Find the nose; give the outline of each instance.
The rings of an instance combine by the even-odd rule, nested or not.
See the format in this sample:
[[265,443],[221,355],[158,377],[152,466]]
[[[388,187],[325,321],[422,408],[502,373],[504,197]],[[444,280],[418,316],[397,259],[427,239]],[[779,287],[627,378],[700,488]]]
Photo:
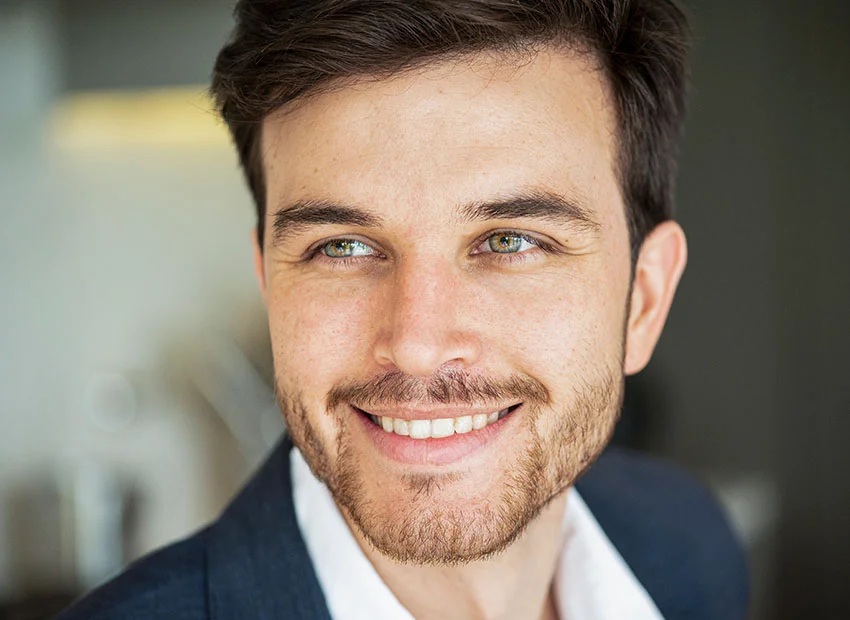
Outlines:
[[428,378],[445,366],[464,368],[474,365],[482,352],[480,338],[470,327],[474,322],[475,300],[471,291],[464,286],[463,275],[448,260],[440,259],[400,265],[390,282],[382,311],[383,319],[375,348],[375,356],[379,364],[421,378]]

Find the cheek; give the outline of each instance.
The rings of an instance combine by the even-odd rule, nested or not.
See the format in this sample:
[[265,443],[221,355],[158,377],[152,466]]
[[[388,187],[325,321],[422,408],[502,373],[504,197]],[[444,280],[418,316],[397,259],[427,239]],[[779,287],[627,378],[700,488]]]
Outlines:
[[510,286],[510,296],[497,296],[501,301],[498,306],[488,311],[485,320],[488,327],[488,341],[498,350],[497,356],[507,360],[521,370],[539,378],[555,389],[566,381],[575,381],[576,377],[586,377],[588,371],[603,363],[610,364],[620,359],[625,303],[625,291],[590,274],[574,274],[567,276],[561,273],[553,276],[534,276],[519,280]]
[[[503,334],[514,334],[509,340],[502,339],[498,355],[508,360],[512,367],[539,380],[551,391],[552,410],[533,421],[536,436],[559,444],[565,442],[578,450],[571,458],[578,458],[578,454],[593,453],[607,438],[614,419],[616,394],[608,395],[603,389],[609,379],[616,379],[621,367],[626,300],[626,289],[615,282],[588,275],[536,283],[528,282],[525,293],[501,313],[501,323],[497,329]],[[571,412],[566,418],[559,414]]]
[[295,287],[278,287],[270,290],[268,301],[269,320],[277,381],[284,392],[298,395],[311,415],[324,411],[325,399],[330,389],[338,383],[359,375],[358,370],[363,368],[364,354],[367,350],[365,326],[369,324],[368,317],[371,311],[365,297],[358,297],[354,289],[337,290],[324,286],[302,285]]
[[275,362],[279,379],[295,386],[306,395],[321,387],[326,391],[342,378],[350,377],[350,370],[362,362],[365,338],[363,327],[370,312],[366,298],[354,287],[329,287],[308,284],[296,287],[279,288],[269,296],[269,321],[274,349]]

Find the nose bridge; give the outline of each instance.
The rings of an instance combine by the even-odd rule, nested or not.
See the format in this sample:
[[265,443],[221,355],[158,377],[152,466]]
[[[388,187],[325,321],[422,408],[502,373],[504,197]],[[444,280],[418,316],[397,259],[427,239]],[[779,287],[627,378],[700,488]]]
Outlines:
[[461,285],[448,260],[442,257],[423,257],[406,261],[397,272],[393,309],[393,338],[407,338],[418,334],[424,340],[435,340],[447,336],[455,322],[454,313],[460,309],[450,303]]
[[431,254],[401,259],[392,284],[385,331],[378,354],[407,374],[427,377],[448,362],[473,363],[479,353],[475,335],[463,329],[465,308],[463,276],[449,258]]
[[455,278],[452,272],[452,267],[447,259],[437,256],[422,256],[404,261],[397,273],[396,283],[396,290],[397,296],[396,303],[401,314],[406,316],[412,313],[426,315],[428,310],[439,310],[442,302],[447,300],[447,293],[451,287]]

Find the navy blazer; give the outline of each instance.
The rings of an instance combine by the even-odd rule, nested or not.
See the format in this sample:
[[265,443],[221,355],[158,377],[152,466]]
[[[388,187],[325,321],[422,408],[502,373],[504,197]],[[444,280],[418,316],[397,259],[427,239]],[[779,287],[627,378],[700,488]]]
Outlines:
[[[332,620],[296,520],[290,479],[290,441],[284,438],[237,497],[214,523],[188,538],[152,554],[131,565],[127,571],[67,609],[57,620]],[[576,485],[593,515],[667,620],[738,620],[747,617],[748,581],[745,557],[720,510],[706,489],[682,472],[648,458],[622,449],[608,449]]]

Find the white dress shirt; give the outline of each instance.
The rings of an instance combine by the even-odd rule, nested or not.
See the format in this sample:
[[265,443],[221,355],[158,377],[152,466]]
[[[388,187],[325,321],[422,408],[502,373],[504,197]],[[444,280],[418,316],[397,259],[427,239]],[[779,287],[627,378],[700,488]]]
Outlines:
[[[293,448],[290,455],[294,501],[297,521],[326,599],[333,620],[415,620],[382,580],[358,544],[324,484],[315,478],[297,448]],[[605,534],[576,490],[572,488],[568,493],[564,522],[564,542],[553,584],[556,606],[560,620],[663,620],[659,610]]]

